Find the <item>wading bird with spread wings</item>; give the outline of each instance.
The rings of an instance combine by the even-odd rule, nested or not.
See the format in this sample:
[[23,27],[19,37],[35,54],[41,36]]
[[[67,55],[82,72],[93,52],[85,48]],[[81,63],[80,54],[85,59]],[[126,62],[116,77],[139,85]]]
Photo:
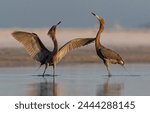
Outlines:
[[95,40],[95,38],[78,38],[71,40],[68,42],[58,50],[58,43],[56,39],[56,28],[61,22],[61,21],[57,24],[52,26],[48,32],[48,34],[51,38],[53,42],[54,46],[54,47],[53,51],[49,51],[44,45],[40,39],[37,34],[33,33],[26,32],[22,31],[16,31],[12,33],[12,35],[15,39],[23,44],[26,50],[31,57],[37,61],[41,63],[41,66],[45,64],[45,68],[43,74],[43,78],[48,65],[51,66],[53,66],[53,77],[55,74],[55,69],[56,65],[67,53],[76,48],[89,44]]
[[106,67],[108,72],[108,76],[111,77],[111,74],[108,67],[109,64],[119,64],[123,66],[124,64],[124,62],[120,55],[114,51],[110,49],[106,48],[102,45],[100,40],[101,34],[104,30],[105,22],[105,20],[100,16],[98,16],[92,12],[93,15],[98,19],[99,23],[100,24],[99,29],[96,36],[95,45],[96,50],[97,54],[103,61]]

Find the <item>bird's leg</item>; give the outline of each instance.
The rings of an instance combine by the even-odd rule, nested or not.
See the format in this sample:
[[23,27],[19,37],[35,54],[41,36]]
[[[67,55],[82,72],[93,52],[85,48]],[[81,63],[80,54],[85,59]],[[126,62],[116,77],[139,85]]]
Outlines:
[[108,77],[111,77],[112,76],[108,67],[107,65]]
[[107,69],[108,73],[108,77],[111,77],[112,76],[108,67],[108,66],[107,62],[104,62],[105,65]]
[[45,64],[45,68],[43,74],[43,78],[45,73],[46,72],[47,66],[47,65],[48,64]]
[[53,78],[55,75],[55,64],[53,64]]

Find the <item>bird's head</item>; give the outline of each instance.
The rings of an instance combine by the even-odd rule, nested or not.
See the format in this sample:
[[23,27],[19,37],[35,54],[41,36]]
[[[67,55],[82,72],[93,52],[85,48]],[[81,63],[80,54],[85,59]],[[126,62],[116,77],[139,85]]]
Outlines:
[[62,22],[60,21],[55,25],[53,25],[50,29],[47,34],[48,35],[52,38],[55,38],[56,30],[57,26]]
[[102,25],[105,25],[105,21],[103,17],[99,16],[92,12],[91,11],[92,15],[94,15]]

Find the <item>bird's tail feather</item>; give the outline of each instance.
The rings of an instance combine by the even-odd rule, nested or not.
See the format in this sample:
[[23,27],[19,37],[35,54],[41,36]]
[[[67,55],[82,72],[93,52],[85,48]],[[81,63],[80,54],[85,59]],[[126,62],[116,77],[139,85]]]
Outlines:
[[129,72],[125,66],[126,65],[121,65],[128,74],[131,75],[131,73]]

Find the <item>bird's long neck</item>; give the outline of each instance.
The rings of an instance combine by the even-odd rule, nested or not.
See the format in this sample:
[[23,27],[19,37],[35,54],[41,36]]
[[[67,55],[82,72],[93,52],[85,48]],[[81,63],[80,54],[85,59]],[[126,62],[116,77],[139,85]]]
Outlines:
[[54,38],[52,39],[54,44],[53,55],[55,55],[58,51],[58,43],[56,39],[57,38]]
[[99,29],[96,36],[95,44],[96,48],[101,48],[102,47],[100,39],[101,35],[101,33],[102,33],[104,29],[104,25],[103,25],[100,23]]

